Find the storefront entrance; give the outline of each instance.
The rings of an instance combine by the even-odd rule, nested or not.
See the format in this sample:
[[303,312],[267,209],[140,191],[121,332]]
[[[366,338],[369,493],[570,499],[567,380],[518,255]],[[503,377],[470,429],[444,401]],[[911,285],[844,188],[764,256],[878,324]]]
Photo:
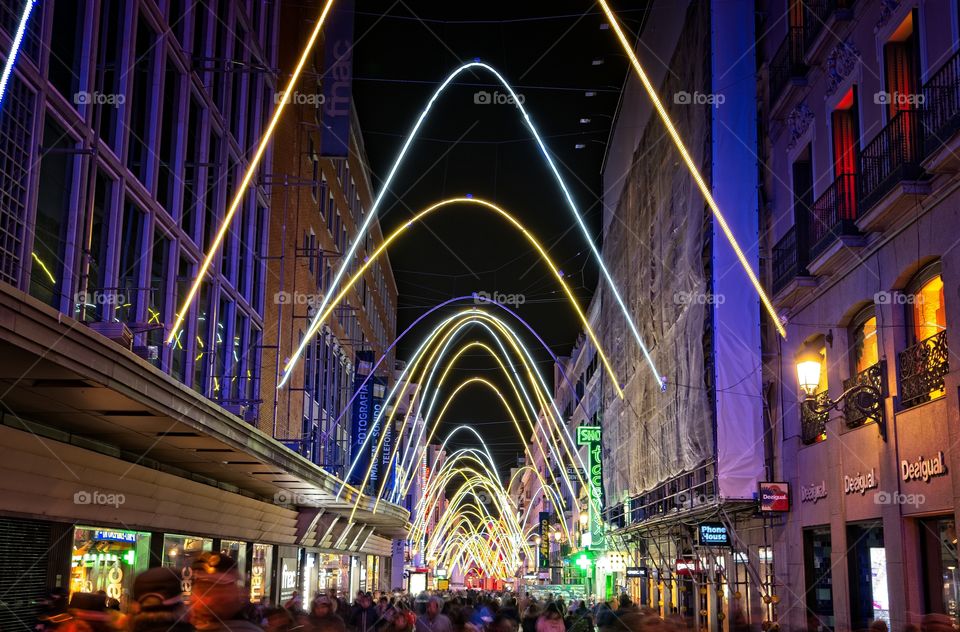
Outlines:
[[804,570],[807,605],[807,632],[817,632],[832,631],[835,627],[831,566],[831,538],[829,526],[804,529]]
[[920,537],[922,564],[924,576],[923,581],[925,613],[941,613],[950,616],[956,628],[960,622],[958,603],[960,596],[960,581],[956,524],[955,519],[951,516],[926,519],[920,521]]
[[873,621],[882,620],[890,625],[890,604],[887,574],[886,551],[884,547],[882,526],[877,522],[852,524],[847,526],[848,570],[849,574],[852,630],[868,629]]
[[141,532],[97,527],[76,527],[74,533],[69,591],[91,593],[103,590],[108,598],[119,600],[121,608],[125,608],[131,596],[135,576],[149,567],[150,534]]

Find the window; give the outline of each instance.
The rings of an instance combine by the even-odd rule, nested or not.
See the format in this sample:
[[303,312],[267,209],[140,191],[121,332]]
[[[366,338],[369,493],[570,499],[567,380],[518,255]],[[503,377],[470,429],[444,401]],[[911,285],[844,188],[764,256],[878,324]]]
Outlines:
[[856,92],[855,88],[851,88],[838,104],[831,116],[832,129],[833,166],[836,185],[837,220],[856,220],[857,196],[856,175],[858,171],[859,153],[859,125]]
[[944,302],[944,284],[938,272],[930,278],[918,284],[912,293],[913,297],[910,316],[910,320],[912,327],[913,342],[919,342],[931,337],[945,330],[946,326],[946,320]]
[[920,69],[917,34],[915,27],[915,16],[912,11],[898,27],[884,47],[884,75],[886,90],[883,95],[887,103],[887,114],[890,121],[893,145],[889,150],[896,164],[915,161],[919,156],[918,138],[920,121],[915,113],[918,103]]
[[874,306],[871,305],[856,317],[850,331],[851,360],[852,364],[851,369],[853,374],[858,374],[875,365],[879,360],[879,349],[877,333],[877,320]]
[[95,181],[94,201],[91,212],[85,246],[85,278],[81,287],[83,288],[82,301],[76,302],[77,318],[83,321],[100,321],[110,316],[103,311],[114,303],[115,292],[107,289],[110,277],[107,267],[112,223],[112,199],[116,183],[102,171],[98,170]]
[[52,306],[60,309],[63,294],[64,258],[66,251],[67,234],[72,205],[74,182],[74,155],[71,151],[75,144],[61,125],[48,115],[45,122],[43,142],[45,152],[41,160],[32,256],[33,264],[30,279],[30,294]]
[[[162,351],[165,328],[167,300],[169,291],[170,265],[171,239],[156,227],[154,234],[150,275],[149,302],[147,317],[147,325],[153,328],[147,332],[148,344],[157,346]],[[154,363],[160,367],[160,355]]]
[[906,302],[909,346],[898,355],[900,405],[905,408],[920,404],[945,395],[945,376],[949,370],[949,356],[945,332],[946,320],[944,297],[944,285],[940,272],[940,264],[938,262],[921,271],[909,288],[908,300]]
[[157,201],[172,215],[174,215],[180,181],[177,175],[176,154],[176,141],[178,134],[178,127],[181,121],[180,100],[182,75],[171,58],[167,58],[164,78],[160,138],[158,180],[155,193]]
[[151,116],[154,111],[154,62],[156,35],[142,14],[138,19],[134,60],[132,70],[132,94],[130,106],[130,113],[128,159],[128,166],[143,183],[149,186],[148,166],[151,143],[150,131],[151,127]]
[[144,297],[141,296],[141,273],[144,257],[144,240],[145,214],[132,202],[127,200],[121,230],[122,236],[118,269],[118,304],[115,317],[120,322],[134,322],[138,320],[138,306]]
[[[102,0],[99,21],[95,82],[96,90],[103,95],[116,95],[120,93],[121,62],[123,45],[120,23],[123,13],[122,0]],[[118,132],[119,115],[120,109],[116,99],[102,99],[95,104],[94,127],[98,132],[99,137],[107,143],[118,156],[121,152],[120,139]]]
[[74,1],[52,3],[53,12],[48,75],[50,81],[65,99],[75,107],[82,101],[77,97],[80,85],[81,63],[84,57],[81,53],[82,47],[82,38],[81,34],[84,22],[84,17],[89,10],[84,0],[72,0]]

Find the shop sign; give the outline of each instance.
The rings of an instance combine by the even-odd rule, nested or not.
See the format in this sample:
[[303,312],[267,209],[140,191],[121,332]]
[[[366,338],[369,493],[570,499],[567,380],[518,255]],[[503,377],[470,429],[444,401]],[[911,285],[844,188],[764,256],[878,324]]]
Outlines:
[[549,567],[550,544],[549,540],[550,532],[550,527],[549,520],[550,514],[547,512],[539,512],[539,534],[540,540],[538,558],[538,568],[545,568]]
[[281,603],[289,600],[297,589],[298,562],[296,558],[281,558],[281,570],[280,595]]
[[777,512],[788,512],[790,508],[790,502],[789,483],[783,482],[759,482],[759,489],[760,511]]
[[682,558],[676,560],[676,574],[682,576],[690,576],[700,572],[700,567],[699,560],[693,559]]
[[700,546],[710,546],[731,547],[730,535],[727,526],[719,522],[711,522],[709,523],[701,523],[698,527],[698,537]]
[[865,473],[858,472],[852,476],[844,475],[843,479],[844,483],[844,493],[849,494],[858,493],[862,496],[867,491],[878,487],[878,479],[875,473],[875,469],[871,469],[869,472]]
[[800,499],[801,503],[815,503],[822,499],[827,497],[827,490],[825,480],[819,483],[815,483],[801,487],[800,492]]
[[944,455],[941,450],[936,457],[926,459],[921,455],[912,461],[904,460],[901,461],[901,476],[903,481],[906,482],[917,480],[921,480],[926,483],[932,478],[947,475],[947,468],[944,462]]
[[588,511],[589,517],[590,548],[595,550],[605,548],[605,540],[602,510],[604,505],[603,490],[602,461],[602,429],[598,426],[579,426],[577,430],[577,444],[587,446],[588,456],[588,474],[587,481],[588,485],[589,503]]
[[648,569],[645,567],[627,567],[625,572],[627,579],[646,578],[648,575]]
[[110,541],[119,542],[136,543],[137,539],[137,533],[133,532],[98,529],[94,531],[94,539],[100,541]]

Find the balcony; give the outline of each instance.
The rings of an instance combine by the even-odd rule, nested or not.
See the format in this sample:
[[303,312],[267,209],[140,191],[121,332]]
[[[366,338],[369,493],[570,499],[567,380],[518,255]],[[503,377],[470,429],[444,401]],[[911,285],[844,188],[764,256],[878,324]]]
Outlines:
[[926,184],[916,182],[925,174],[921,164],[923,144],[922,110],[900,110],[862,151],[860,156],[861,176],[861,222],[857,223],[864,232],[885,229],[892,219],[902,216],[904,210],[916,202],[915,196],[929,190]]
[[[806,445],[811,445],[826,440],[826,423],[829,419],[829,412],[817,413],[813,411],[802,403],[800,408],[801,416],[801,440]],[[828,392],[824,391],[815,396],[816,404],[825,404],[830,401]]]
[[948,353],[946,331],[944,330],[919,342],[901,352],[898,357],[900,406],[905,409],[927,402],[943,395],[945,387],[945,376],[949,371]]
[[777,298],[778,304],[789,306],[797,295],[803,292],[803,289],[813,287],[816,283],[809,275],[806,268],[808,251],[806,231],[799,230],[794,224],[772,249],[773,269],[772,289]]
[[840,255],[855,247],[862,245],[862,239],[855,223],[857,214],[858,178],[856,174],[841,174],[821,195],[814,203],[811,210],[809,243],[811,244],[809,256],[810,260],[808,267],[811,273],[816,275],[831,271]]
[[960,168],[960,139],[956,134],[960,129],[960,51],[948,59],[937,72],[932,75],[922,88],[924,112],[923,141],[925,158],[924,165],[927,170],[933,172],[952,172]]
[[[885,368],[885,362],[878,362],[843,382],[844,391],[861,384],[866,384],[874,387],[881,393],[886,393],[884,372]],[[847,426],[852,429],[864,425],[870,418],[857,406],[852,398],[846,398],[844,402],[843,414]],[[883,413],[882,407],[880,413],[881,417]]]
[[854,0],[806,0],[805,5],[805,18],[804,51],[808,62],[812,62],[826,45],[832,41],[836,42],[834,25],[837,20],[848,20],[852,18]]
[[786,37],[769,61],[769,75],[770,103],[775,104],[791,84],[805,84],[805,79],[807,67],[804,61],[804,47],[805,29],[801,27],[791,26]]

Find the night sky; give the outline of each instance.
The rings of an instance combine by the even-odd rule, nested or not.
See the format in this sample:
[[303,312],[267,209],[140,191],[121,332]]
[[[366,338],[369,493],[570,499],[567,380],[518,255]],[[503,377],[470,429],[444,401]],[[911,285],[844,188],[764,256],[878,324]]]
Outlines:
[[[543,137],[595,236],[600,231],[600,173],[605,143],[628,67],[611,31],[601,29],[604,19],[597,6],[579,1],[466,3],[462,2],[363,0],[357,7],[354,95],[377,191],[415,120],[438,84],[459,65],[476,59],[496,67],[515,87]],[[466,73],[441,97],[379,212],[385,234],[424,207],[443,198],[468,193],[494,201],[510,210],[545,244],[585,309],[597,282],[596,268],[559,188],[513,105],[475,103],[477,90],[505,92],[491,75]],[[398,333],[429,308],[449,298],[481,291],[523,295],[526,301],[518,310],[560,356],[569,353],[581,326],[546,267],[523,238],[493,213],[466,206],[434,215],[390,249],[390,259],[399,289]],[[477,387],[466,390],[450,410],[438,435],[441,439],[454,423],[470,423],[479,429],[505,472],[523,449],[506,414],[488,390]],[[461,363],[447,390],[476,372],[497,378],[493,359],[477,356]],[[613,3],[625,27],[636,34],[642,22],[644,2],[633,0]],[[423,323],[401,343],[398,358],[407,359],[431,328]],[[539,348],[540,369],[550,384],[552,360],[529,333],[528,344]]]

